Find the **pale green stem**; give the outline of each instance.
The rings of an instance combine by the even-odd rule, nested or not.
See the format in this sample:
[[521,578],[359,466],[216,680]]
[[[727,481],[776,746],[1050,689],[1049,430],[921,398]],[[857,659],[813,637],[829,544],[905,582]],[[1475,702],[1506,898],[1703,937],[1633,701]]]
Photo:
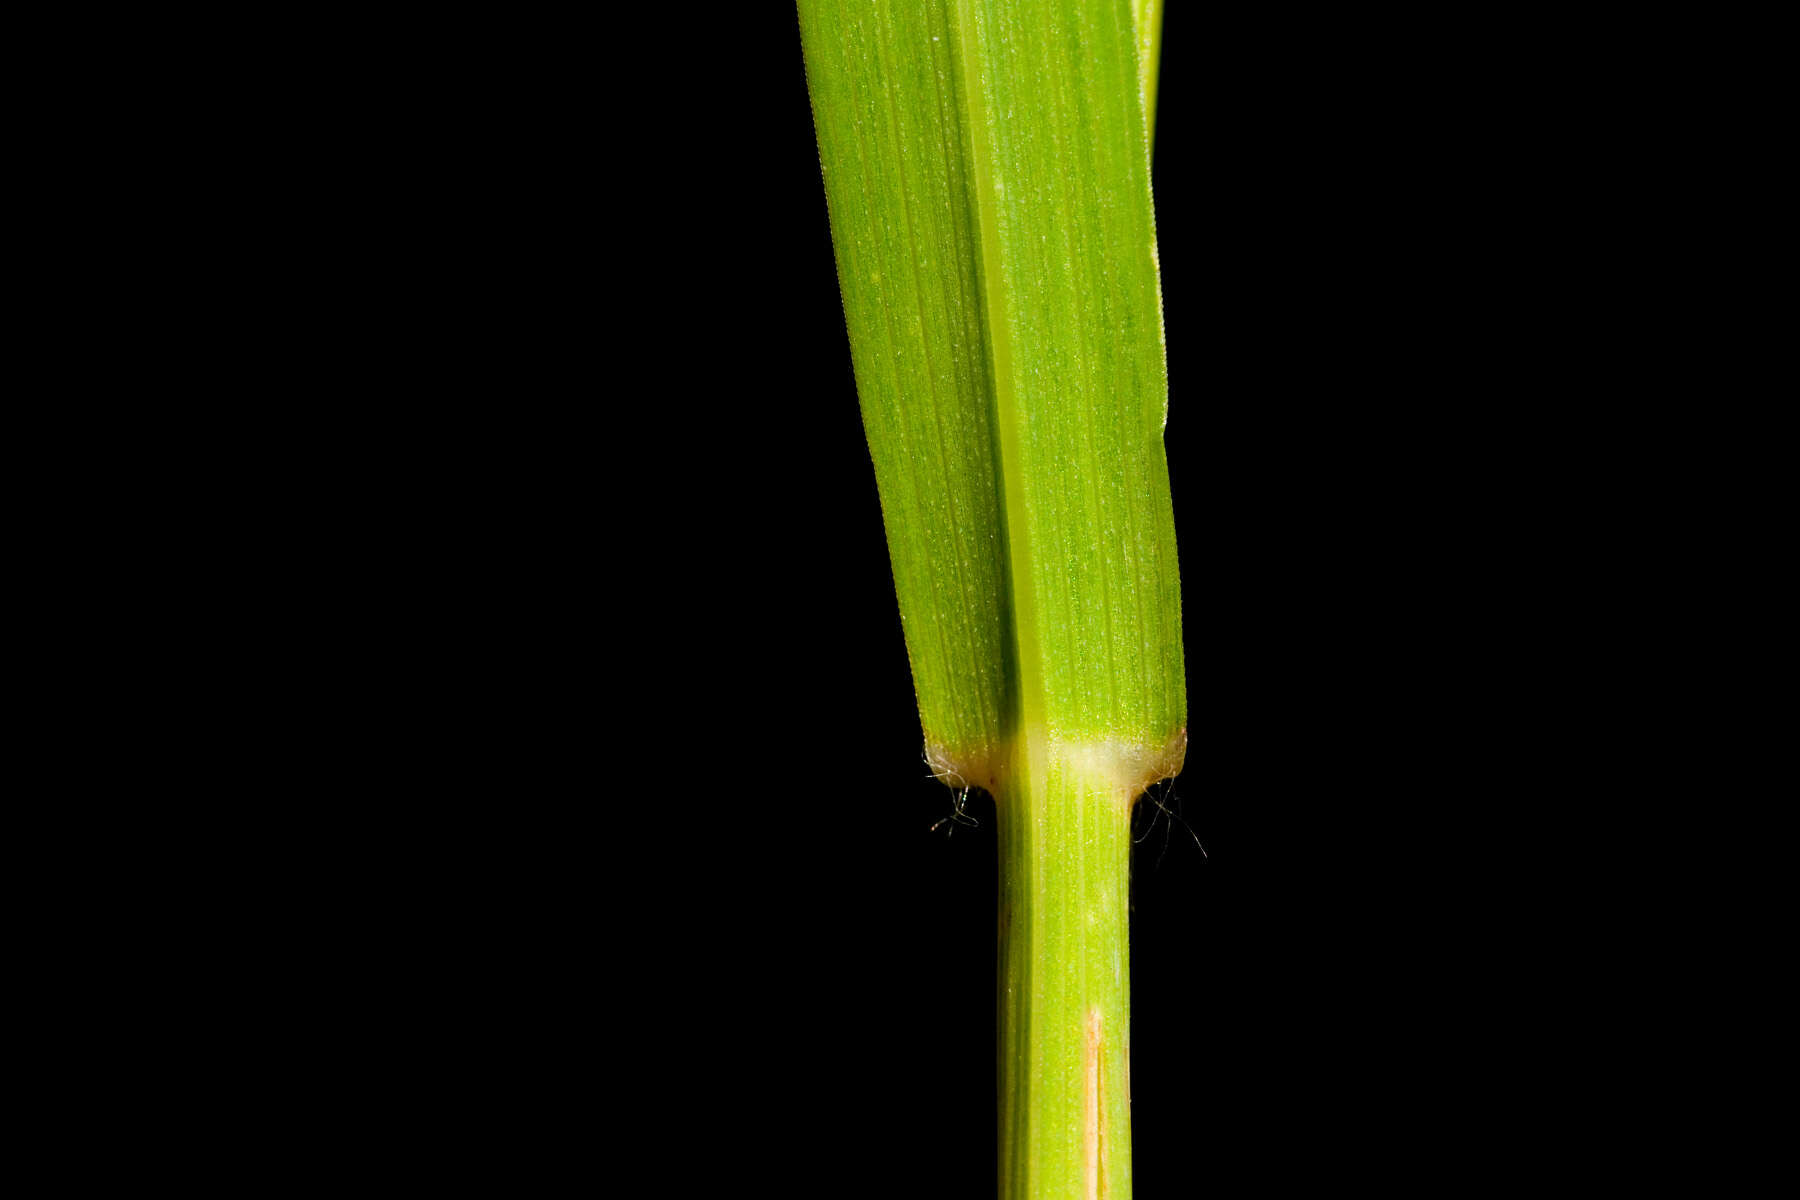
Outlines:
[[1130,1200],[1128,920],[1131,792],[1096,777],[1040,743],[1002,782],[996,800],[1000,857],[1000,1200]]

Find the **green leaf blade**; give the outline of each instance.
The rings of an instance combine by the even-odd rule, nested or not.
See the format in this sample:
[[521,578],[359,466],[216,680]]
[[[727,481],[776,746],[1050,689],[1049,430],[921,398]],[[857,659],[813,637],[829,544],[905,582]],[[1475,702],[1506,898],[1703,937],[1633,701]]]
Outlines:
[[972,210],[953,42],[946,5],[803,3],[802,32],[854,366],[929,756],[941,769],[985,786],[988,763],[999,760],[1016,721],[1014,641],[1007,587],[986,339],[981,308],[979,230]]
[[850,341],[929,756],[964,782],[983,785],[1056,747],[1139,786],[1178,767],[1186,720],[1173,519],[1162,439],[1167,389],[1150,185],[1142,0],[939,0],[922,3],[801,0],[801,25]]
[[1022,0],[1009,4],[966,4],[979,57],[974,156],[986,184],[978,198],[992,241],[988,314],[994,341],[1006,348],[995,369],[1020,653],[1023,723],[1057,744],[1113,743],[1160,749],[1185,723],[1174,534],[1162,437],[1167,388],[1135,26],[1128,6]]

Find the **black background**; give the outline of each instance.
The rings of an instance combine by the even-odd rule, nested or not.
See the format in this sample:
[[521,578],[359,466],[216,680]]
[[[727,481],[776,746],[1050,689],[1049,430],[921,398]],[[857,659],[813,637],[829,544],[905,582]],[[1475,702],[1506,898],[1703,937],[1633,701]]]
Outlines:
[[[31,703],[82,743],[61,759],[69,837],[15,842],[53,865],[26,919],[98,970],[74,1041],[128,1056],[61,1075],[155,1131],[154,1152],[279,1179],[443,1176],[504,1194],[987,1196],[993,1185],[994,844],[989,802],[947,834],[951,794],[928,781],[849,364],[793,10],[775,2],[645,12],[322,12],[229,31],[229,54],[177,27],[181,54],[153,54],[98,102],[122,152],[74,132],[92,166],[71,231],[25,228],[52,255],[83,243],[63,283],[141,330],[77,329],[75,362],[116,365],[123,413],[53,403],[133,463],[99,502],[135,544],[126,562],[84,534],[62,540],[103,566],[66,631],[19,630],[50,650],[129,642],[120,662],[57,672],[109,713],[93,730],[39,696]],[[1662,1168],[1657,1124],[1593,1141],[1608,1112],[1662,1104],[1679,1117],[1718,1088],[1643,1089],[1685,1013],[1645,1006],[1691,979],[1739,996],[1693,947],[1737,920],[1705,911],[1693,865],[1746,874],[1714,798],[1765,794],[1749,751],[1782,742],[1767,706],[1746,716],[1721,661],[1769,674],[1753,606],[1780,591],[1740,572],[1771,557],[1750,518],[1775,506],[1779,471],[1739,470],[1759,425],[1701,420],[1723,391],[1762,395],[1726,370],[1769,322],[1703,319],[1727,277],[1694,264],[1759,254],[1735,224],[1742,188],[1698,58],[1737,62],[1594,14],[1330,15],[1172,5],[1165,28],[1155,178],[1172,394],[1167,440],[1181,554],[1191,739],[1185,773],[1142,818],[1133,875],[1133,1096],[1139,1197],[1368,1185],[1462,1192],[1510,1173],[1539,1188],[1585,1140],[1594,1178],[1628,1157]],[[65,901],[131,945],[54,925]],[[42,490],[27,521],[86,489],[79,475]]]

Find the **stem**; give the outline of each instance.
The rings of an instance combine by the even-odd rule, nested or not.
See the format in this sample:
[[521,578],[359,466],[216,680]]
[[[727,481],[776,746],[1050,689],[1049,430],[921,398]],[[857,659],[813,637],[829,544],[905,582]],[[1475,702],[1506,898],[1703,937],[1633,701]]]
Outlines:
[[1000,857],[1000,1200],[1129,1200],[1131,1193],[1129,1086],[1128,902],[1132,793],[1038,742],[1000,785],[996,803]]

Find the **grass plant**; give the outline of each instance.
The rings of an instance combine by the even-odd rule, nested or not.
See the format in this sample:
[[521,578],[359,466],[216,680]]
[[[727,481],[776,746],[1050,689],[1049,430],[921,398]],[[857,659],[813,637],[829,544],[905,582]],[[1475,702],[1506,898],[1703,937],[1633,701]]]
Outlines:
[[800,28],[852,358],[930,765],[951,787],[987,789],[996,801],[1001,874],[999,1191],[1003,1200],[1130,1196],[1128,896],[1131,808],[1146,786],[1181,769],[1187,737],[1178,568],[1163,432],[1167,414],[1165,351],[1149,168],[1162,6],[1150,0],[799,0]]

